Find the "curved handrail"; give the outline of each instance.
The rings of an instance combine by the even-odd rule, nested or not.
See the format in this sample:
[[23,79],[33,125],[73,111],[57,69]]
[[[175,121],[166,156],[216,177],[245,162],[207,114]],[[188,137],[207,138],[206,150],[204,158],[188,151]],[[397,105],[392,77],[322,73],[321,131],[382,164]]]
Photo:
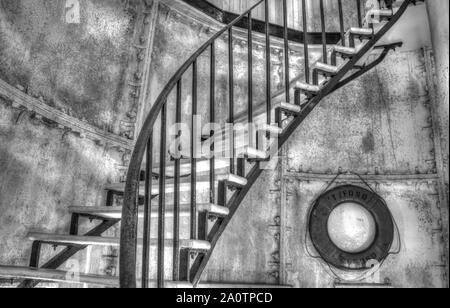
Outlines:
[[198,58],[202,54],[222,35],[245,17],[266,0],[260,0],[258,2],[213,36],[194,53],[177,71],[164,88],[158,97],[143,125],[132,154],[127,176],[123,203],[120,246],[120,287],[131,288],[136,288],[136,273],[137,227],[136,216],[137,218],[137,193],[139,185],[139,179],[141,167],[148,142],[152,134],[154,125],[163,107],[167,102],[167,98],[174,89],[178,82],[189,68]]

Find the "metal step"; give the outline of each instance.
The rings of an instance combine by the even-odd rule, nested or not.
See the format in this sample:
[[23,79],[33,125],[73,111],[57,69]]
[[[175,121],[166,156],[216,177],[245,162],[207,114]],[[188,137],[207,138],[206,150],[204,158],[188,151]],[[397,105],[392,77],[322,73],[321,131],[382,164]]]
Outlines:
[[316,62],[314,66],[314,69],[321,73],[329,76],[333,76],[337,74],[339,72],[340,68],[340,67],[323,63],[321,62]]
[[[86,284],[90,285],[117,288],[119,287],[119,277],[112,277],[88,274],[79,274],[74,275],[66,271],[59,270],[39,269],[29,267],[9,266],[0,266],[0,277],[10,279],[26,279],[43,281],[60,283],[79,284]],[[201,281],[197,288],[202,288],[251,289],[280,288],[291,288],[291,286],[271,285],[246,284],[232,283],[203,283]],[[174,281],[165,281],[165,288],[193,288],[192,284],[188,282]],[[153,288],[157,287],[157,282],[151,279],[149,287]],[[137,281],[137,285],[140,286],[140,281]]]
[[[280,135],[283,133],[283,129],[276,124],[257,124],[256,127],[257,131],[253,132],[253,140],[256,140],[256,135],[257,137],[258,132],[266,132],[272,135]],[[246,131],[235,135],[235,141],[234,143],[236,152],[242,151],[246,146],[252,146],[248,144],[249,134],[247,130]],[[220,149],[224,152],[230,144],[229,140],[229,136],[225,135],[219,141],[214,143],[216,149]],[[223,162],[224,165],[229,166],[230,161],[229,159],[225,159],[226,162]],[[205,137],[204,142],[211,138]],[[220,158],[221,162],[224,159]],[[220,135],[222,132],[219,132]]]
[[[264,131],[268,132],[272,134],[280,134],[283,132],[281,128],[279,128],[277,124],[270,124],[270,125],[266,123],[253,123],[256,125],[256,129],[259,131]],[[220,136],[222,133],[223,135],[225,131],[224,129],[219,131],[215,132],[215,136]],[[211,138],[210,135],[206,135],[202,137],[203,141],[209,140]],[[243,125],[242,124],[246,125],[246,123],[244,123],[239,122],[235,124]],[[248,132],[247,133],[246,131],[245,136],[247,136]]]
[[364,37],[372,37],[374,34],[374,30],[369,28],[364,28],[352,27],[351,29],[350,27],[349,33],[353,35]]
[[[190,158],[181,158],[180,161],[180,176],[189,175],[191,172],[191,165]],[[202,173],[209,172],[210,168],[210,160],[203,158],[197,160],[197,173]],[[222,159],[218,158],[219,159],[215,159],[215,170],[225,169],[225,168],[229,167],[230,160],[226,159]],[[172,159],[172,161],[166,161],[166,175],[170,176],[174,176],[175,167],[175,163]],[[153,173],[158,176],[159,173],[159,168],[156,163],[153,167]],[[145,170],[145,164],[144,162],[142,169],[143,173]]]
[[[89,216],[92,216],[109,219],[122,219],[122,207],[79,207],[73,206],[69,208],[69,212],[73,214],[77,214]],[[197,212],[207,212],[211,215],[217,217],[224,217],[229,215],[229,209],[225,207],[212,204],[197,204]],[[190,204],[180,204],[180,217],[189,217],[191,208]],[[174,212],[173,208],[174,204],[166,204],[166,217],[173,217]],[[156,205],[152,207],[152,211],[151,215],[154,219],[158,217],[158,209]],[[141,206],[139,209],[139,218],[144,218],[144,210]]]
[[339,45],[335,45],[333,48],[333,51],[346,57],[351,57],[357,54],[358,53],[358,49],[356,48],[348,47]]
[[[123,194],[125,190],[125,183],[124,182],[120,183],[114,183],[106,185],[104,189],[118,193]],[[180,178],[180,192],[189,192],[191,189],[191,185],[190,183],[191,179],[188,175],[188,177],[184,177]],[[197,189],[207,189],[210,187],[209,176],[202,176],[197,178]],[[165,186],[165,193],[174,193],[174,179],[167,179]],[[159,185],[157,180],[153,180],[152,193],[153,196],[157,196],[159,193]],[[141,181],[139,191],[140,196],[145,196],[145,182]]]
[[[120,238],[103,237],[85,236],[64,235],[41,233],[36,233],[32,232],[27,235],[28,238],[33,241],[39,241],[43,243],[49,244],[69,246],[78,245],[109,246],[120,247]],[[180,247],[186,249],[202,251],[207,251],[211,248],[211,244],[206,241],[194,240],[180,239]],[[169,247],[173,247],[173,239],[165,239],[165,246]],[[158,246],[158,239],[150,239],[150,246]],[[142,246],[143,240],[138,238],[138,245]]]
[[369,11],[369,15],[373,18],[372,19],[379,17],[381,21],[382,20],[388,20],[393,17],[396,12],[398,9],[373,9]]
[[269,156],[267,152],[261,150],[255,149],[257,148],[249,147],[248,146],[241,149],[237,150],[237,156],[241,158],[244,158],[252,160],[265,160],[269,158]]
[[317,95],[320,90],[321,90],[321,86],[317,85],[314,85],[302,82],[298,82],[295,84],[295,88],[303,93],[304,93],[310,96],[311,95]]
[[299,114],[301,112],[301,108],[300,106],[285,102],[280,102],[276,104],[275,104],[274,108],[279,109],[285,113],[287,113],[295,115]]
[[218,176],[220,182],[221,181],[225,181],[229,187],[230,186],[240,188],[245,186],[246,184],[247,186],[247,179],[243,177],[238,176],[233,174],[228,174],[226,175]]
[[273,124],[269,125],[268,124],[264,124],[259,126],[262,129],[260,130],[266,131],[274,135],[279,135],[283,133],[283,129],[278,126],[277,124]]

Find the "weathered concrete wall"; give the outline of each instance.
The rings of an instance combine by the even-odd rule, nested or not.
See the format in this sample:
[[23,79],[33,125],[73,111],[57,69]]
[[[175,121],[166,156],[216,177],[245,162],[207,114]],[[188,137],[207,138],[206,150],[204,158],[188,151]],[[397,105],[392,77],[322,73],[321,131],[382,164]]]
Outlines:
[[29,231],[67,233],[70,220],[68,206],[98,206],[104,204],[104,194],[103,187],[106,183],[117,181],[121,175],[117,167],[122,164],[122,158],[119,152],[102,147],[87,139],[81,139],[72,134],[46,126],[40,120],[34,120],[27,114],[20,116],[21,111],[12,108],[0,97],[0,246],[0,264],[25,265],[29,262],[31,242],[26,239],[26,235]]
[[126,95],[126,74],[131,58],[130,51],[135,23],[135,16],[126,12],[121,0],[93,1],[74,1],[80,4],[79,9],[80,19],[78,23],[72,23],[68,20],[70,11],[65,6],[71,1],[25,0],[1,0],[0,5],[0,77],[13,86],[20,85],[32,96],[41,97],[46,104],[98,127],[118,134],[120,130],[120,120],[127,120],[126,113],[134,109]]
[[375,69],[346,87],[331,95],[322,102],[289,142],[289,168],[295,170],[311,171],[317,173],[336,172],[340,167],[344,170],[350,170],[361,173],[376,173],[407,174],[436,172],[434,163],[434,143],[430,135],[430,116],[429,101],[426,90],[426,81],[423,69],[424,61],[420,51],[409,53],[400,53],[391,56]]
[[[126,147],[108,144],[100,133],[96,142],[83,136],[83,129],[103,129],[106,135],[119,138],[124,131],[122,121],[130,121],[128,112],[136,108],[134,99],[129,99],[129,86],[127,80],[135,68],[134,44],[137,13],[130,8],[134,2],[129,0],[126,7],[122,1],[81,1],[79,23],[68,23],[66,19],[69,12],[64,6],[75,1],[0,1],[0,77],[2,81],[23,91],[25,100],[42,105],[42,109],[64,112],[69,120],[84,123],[75,134],[57,120],[51,122],[13,100],[5,93],[0,94],[0,264],[28,265],[32,243],[25,236],[32,231],[68,234],[70,217],[68,206],[105,206],[105,184],[119,181],[123,176],[124,166],[127,162]],[[83,273],[86,269],[101,274],[115,274],[110,249],[96,249],[82,252],[73,258],[81,267]],[[57,253],[47,246],[43,251],[42,258],[44,262]],[[94,227],[89,221],[81,221],[81,232]],[[39,102],[28,98],[39,97]]]

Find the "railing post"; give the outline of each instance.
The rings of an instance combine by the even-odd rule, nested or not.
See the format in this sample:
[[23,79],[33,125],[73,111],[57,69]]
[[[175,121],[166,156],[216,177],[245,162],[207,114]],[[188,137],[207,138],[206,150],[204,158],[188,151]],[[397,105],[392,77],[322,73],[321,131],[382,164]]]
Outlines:
[[198,91],[197,86],[197,60],[193,61],[192,70],[192,120],[191,143],[191,209],[190,213],[191,225],[190,236],[192,240],[197,239],[197,187],[197,159],[196,157],[197,153],[197,149],[196,144],[197,140],[195,139],[196,131],[196,121],[198,97],[197,96]]
[[[178,282],[179,278],[180,254],[179,245],[179,239],[180,231],[179,233],[180,211],[180,153],[177,153],[177,157],[175,159],[174,182],[174,209],[173,236],[174,240],[173,247],[173,280]],[[182,83],[181,79],[177,82],[176,105],[176,119],[175,119],[178,130],[182,129],[177,125],[181,125],[181,111],[182,89]],[[178,131],[177,134],[178,138],[181,136],[182,132]]]
[[253,117],[253,47],[252,24],[252,14],[253,13],[249,12],[248,17],[248,117],[249,129],[248,136],[249,134],[248,142],[249,146],[254,146],[254,133],[252,129]]
[[269,1],[265,0],[265,23],[266,45],[266,104],[267,120],[267,124],[270,125],[271,123],[271,107],[272,109],[271,102],[271,54],[270,31],[270,12]]
[[345,35],[345,30],[343,14],[342,0],[338,0],[339,16],[340,27],[341,41],[342,46],[346,46]]
[[30,267],[35,268],[39,268],[40,259],[41,249],[42,245],[40,241],[34,241],[32,245],[31,257],[30,262]]
[[[211,45],[210,82],[210,123],[215,123],[215,91],[216,75],[215,77],[216,71],[216,59],[215,44],[214,41]],[[210,168],[210,203],[213,204],[215,203],[215,146],[214,142],[215,136],[216,131],[210,131],[210,137],[212,140],[210,151],[211,151]]]
[[144,220],[143,243],[142,270],[142,288],[149,288],[149,267],[150,249],[151,215],[151,211],[152,179],[153,147],[153,137],[150,138],[147,144],[146,162],[145,175],[145,189],[144,212]]
[[164,268],[165,236],[165,192],[166,170],[166,125],[167,117],[166,119],[167,109],[167,101],[165,101],[161,111],[161,134],[160,157],[160,165],[159,188],[159,202],[158,221],[159,219],[158,228],[158,261],[157,280],[157,284],[158,288],[164,288],[165,285]]
[[306,0],[302,0],[302,17],[303,23],[304,43],[304,58],[305,66],[304,70],[305,74],[305,82],[308,83],[310,82],[310,77],[309,58],[308,37],[308,28],[307,15],[306,4]]
[[[233,36],[233,29],[234,28],[230,27],[228,33],[228,41],[229,49],[228,53],[229,57],[229,118],[228,122],[232,125],[234,124],[234,69]],[[233,126],[231,126],[232,131],[228,133],[230,133],[230,152],[231,156],[230,161],[230,173],[233,174],[235,173],[235,148],[234,150],[235,143],[235,139]]]
[[320,8],[321,26],[322,36],[323,56],[323,61],[326,65],[328,63],[327,46],[326,26],[325,21],[324,5],[323,0],[320,0]]
[[79,225],[79,218],[80,218],[78,214],[72,214],[70,226],[70,229],[69,234],[72,235],[78,235]]
[[356,0],[358,19],[358,25],[361,29],[363,27],[362,16],[361,4],[361,0]]
[[290,104],[290,77],[289,56],[289,51],[288,30],[288,23],[287,4],[287,0],[283,0],[283,11],[284,33],[284,45],[285,77],[285,82],[286,102]]

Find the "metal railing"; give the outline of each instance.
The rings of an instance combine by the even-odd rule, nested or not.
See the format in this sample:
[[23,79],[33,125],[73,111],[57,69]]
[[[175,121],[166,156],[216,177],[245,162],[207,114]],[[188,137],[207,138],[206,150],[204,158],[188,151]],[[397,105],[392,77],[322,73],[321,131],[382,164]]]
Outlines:
[[[128,171],[124,199],[121,230],[120,257],[120,287],[135,288],[137,284],[138,254],[137,256],[138,212],[139,203],[144,205],[144,219],[141,286],[145,288],[149,286],[152,199],[158,195],[157,274],[157,287],[165,287],[165,279],[166,183],[168,98],[174,91],[176,103],[175,118],[176,123],[181,123],[182,116],[183,77],[192,69],[192,99],[190,116],[193,124],[199,112],[198,99],[198,59],[209,51],[210,63],[209,115],[211,123],[216,122],[216,58],[217,40],[224,35],[228,35],[228,79],[229,87],[227,123],[234,124],[235,120],[234,69],[233,28],[238,23],[247,22],[248,32],[248,106],[247,119],[249,123],[253,123],[254,112],[253,67],[253,41],[252,12],[261,5],[265,5],[265,75],[266,89],[265,93],[267,124],[272,125],[271,53],[270,14],[269,0],[261,0],[213,36],[188,59],[173,76],[159,95],[143,125],[135,146]],[[234,155],[230,158],[229,173],[248,178],[248,184],[243,187],[228,200],[224,195],[222,186],[216,193],[216,181],[214,151],[214,146],[210,147],[212,156],[209,160],[209,203],[230,207],[230,218],[217,220],[212,229],[208,233],[207,214],[197,212],[197,157],[192,154],[190,160],[190,239],[210,241],[212,249],[242,200],[261,173],[258,161],[247,174],[243,158],[235,158],[234,137],[229,142]],[[174,281],[190,281],[197,284],[211,253],[199,253],[191,266],[189,249],[180,247],[180,198],[181,158],[175,158],[173,177],[173,247],[172,260],[173,266],[172,277]],[[303,112],[283,133],[279,142],[280,147],[323,97],[334,90],[346,73],[350,71],[362,54],[367,52],[387,30],[382,31],[351,60],[344,66],[343,71],[326,85],[321,93],[307,102]],[[284,32],[284,70],[286,101],[291,102],[290,92],[291,88],[290,77],[289,35],[287,17],[287,2],[283,0]],[[303,20],[305,82],[309,83],[311,77],[309,56],[307,1],[302,0],[302,9],[299,13]],[[323,52],[323,62],[328,63],[324,2],[320,0],[320,12]],[[337,0],[339,9],[339,21],[342,43],[345,47],[345,27],[342,0]],[[159,144],[159,173],[155,178],[153,171],[154,152]],[[142,176],[141,169],[145,158],[145,170],[143,203],[139,193]],[[362,26],[362,9],[360,0],[355,0],[358,24]],[[160,142],[156,145],[154,133],[158,121],[160,125]],[[193,132],[191,132],[191,155],[195,147]],[[299,93],[295,92],[295,104],[300,104]],[[158,181],[157,193],[153,192],[152,187]],[[396,21],[395,17],[389,27]]]

